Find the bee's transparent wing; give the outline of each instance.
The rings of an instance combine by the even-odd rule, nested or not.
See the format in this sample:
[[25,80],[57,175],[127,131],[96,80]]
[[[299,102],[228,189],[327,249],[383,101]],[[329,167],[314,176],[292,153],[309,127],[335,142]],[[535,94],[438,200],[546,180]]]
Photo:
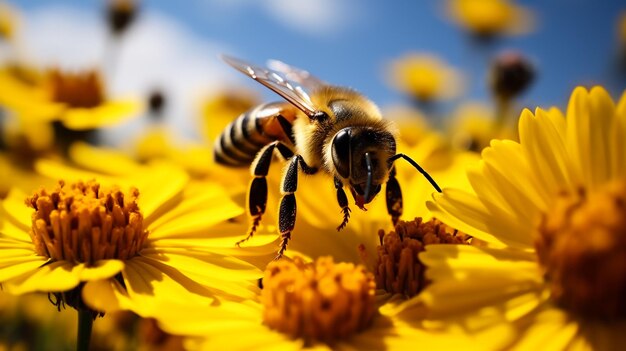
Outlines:
[[223,60],[234,68],[257,81],[278,94],[310,117],[314,115],[316,111],[309,96],[303,88],[292,83],[278,72],[272,70],[268,68],[260,67],[249,63],[239,59],[224,55],[220,55]]
[[277,72],[281,73],[289,80],[297,83],[303,86],[306,90],[312,91],[329,84],[314,76],[309,72],[305,70],[295,67],[278,60],[269,60],[267,64],[269,68]]

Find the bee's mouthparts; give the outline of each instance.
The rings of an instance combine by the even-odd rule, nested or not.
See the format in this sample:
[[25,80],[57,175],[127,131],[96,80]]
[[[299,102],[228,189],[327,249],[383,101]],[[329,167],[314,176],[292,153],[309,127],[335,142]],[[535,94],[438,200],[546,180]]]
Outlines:
[[354,187],[350,187],[351,192],[355,200],[355,204],[362,210],[367,211],[367,209],[363,206],[366,204],[370,202],[365,199],[364,195],[360,194],[356,191]]

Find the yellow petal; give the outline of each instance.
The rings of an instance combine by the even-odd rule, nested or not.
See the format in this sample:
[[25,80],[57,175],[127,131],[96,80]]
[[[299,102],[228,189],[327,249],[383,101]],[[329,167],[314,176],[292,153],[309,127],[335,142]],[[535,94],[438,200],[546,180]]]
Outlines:
[[538,109],[535,117],[527,109],[522,115],[519,122],[521,143],[531,174],[528,175],[536,180],[535,184],[541,186],[541,191],[546,194],[554,194],[562,190],[563,187],[578,181],[579,177],[575,171],[566,148],[558,131],[555,130],[550,119],[543,110]]
[[148,225],[157,218],[171,209],[172,202],[176,203],[181,199],[177,196],[182,196],[182,192],[189,179],[188,173],[171,163],[152,163],[148,172],[144,172],[140,174],[142,185],[140,189],[141,195],[138,200],[139,205],[144,214],[145,222]]
[[123,310],[130,310],[142,316],[149,315],[138,306],[133,300],[129,298],[127,292],[119,282],[115,279],[106,279],[104,280],[98,280],[88,281],[83,287],[82,293],[83,301],[89,306],[96,310],[108,312]]
[[545,301],[547,297],[544,291],[542,274],[531,253],[515,250],[494,249],[461,245],[428,245],[425,252],[420,254],[420,260],[428,267],[426,276],[434,282],[426,288],[420,297],[428,306],[432,312],[440,316],[453,316],[480,310],[480,315],[498,319],[518,318],[532,311]]
[[539,314],[531,325],[524,333],[519,342],[515,344],[514,349],[519,350],[546,349],[544,350],[562,350],[569,349],[569,346],[579,332],[577,323],[573,321],[568,321],[566,315],[553,308]]
[[45,261],[46,259],[40,256],[35,255],[32,248],[17,248],[9,244],[7,246],[4,242],[0,242],[0,267],[4,266],[11,265],[11,262],[32,261],[34,257],[40,257]]
[[489,209],[474,195],[458,189],[444,189],[442,196],[438,194],[434,196],[435,202],[428,202],[427,206],[434,216],[454,228],[481,239],[497,245],[504,243],[516,247],[526,248],[531,245],[530,234],[497,217],[492,211],[499,211],[493,206]]
[[2,202],[2,208],[15,224],[18,224],[20,229],[28,230],[31,226],[31,217],[34,212],[33,209],[28,207],[24,202],[28,195],[19,189],[13,188]]
[[6,282],[7,290],[15,294],[22,294],[30,292],[60,292],[69,290],[77,286],[80,282],[79,275],[82,268],[65,261],[58,261],[40,267],[30,274],[24,274],[11,280]]
[[108,101],[103,104],[93,108],[69,108],[64,111],[62,120],[65,127],[74,130],[86,130],[99,128],[113,126],[121,122],[137,116],[141,112],[141,107],[135,100],[119,100],[117,101]]
[[626,176],[626,150],[626,125],[626,91],[625,91],[619,101],[616,110],[616,114],[614,122],[612,138],[613,139],[612,168],[615,177],[622,177]]
[[[107,302],[116,301],[110,304],[115,308],[127,308],[144,317],[151,317],[157,315],[162,306],[164,301],[183,302],[194,304],[206,303],[209,297],[209,291],[173,269],[163,265],[157,266],[152,262],[138,257],[127,261],[122,273],[125,291],[121,291],[117,285],[113,284],[114,289],[110,289],[106,296],[99,303],[94,295],[98,294],[97,290],[89,290],[91,304],[103,305]],[[109,307],[102,306],[106,312]]]
[[[508,184],[513,184],[513,186],[522,189],[525,197],[535,205],[531,206],[541,209],[546,208],[551,196],[539,190],[539,183],[537,183],[532,170],[524,155],[523,148],[519,143],[507,140],[493,140],[489,148],[483,149],[482,156],[487,169],[491,172],[501,175],[509,180],[506,183],[499,177],[498,182],[491,187],[497,186],[496,190],[502,197],[509,189]],[[489,181],[483,181],[489,188]]]
[[72,144],[69,150],[70,159],[80,166],[94,171],[100,173],[111,175],[129,175],[141,171],[142,167],[138,163],[119,151],[100,147],[95,147],[83,142],[77,142]]
[[165,213],[147,227],[151,232],[150,239],[172,238],[196,234],[202,237],[211,236],[212,228],[218,224],[241,215],[243,211],[241,207],[229,199],[227,194],[220,187],[219,191],[203,192],[197,194],[190,198],[185,199],[176,206]]
[[[177,256],[170,253],[166,255],[159,253],[152,254],[148,253],[148,257],[137,257],[132,261],[140,265],[142,269],[152,271],[156,275],[166,275],[176,283],[176,289],[183,290],[202,295],[206,295],[216,291],[225,292],[229,295],[248,298],[254,297],[256,279],[261,277],[262,273],[258,268],[234,258],[228,258],[221,256],[223,260],[219,260],[219,254],[215,257],[201,256],[206,262],[192,258],[191,259],[181,256]],[[229,271],[218,264],[222,262],[225,267],[232,267]],[[195,263],[197,267],[190,267],[188,263]],[[181,292],[176,295],[164,295],[167,296],[180,296]]]
[[246,302],[234,302],[226,300],[222,300],[212,306],[208,304],[196,304],[168,302],[168,308],[160,311],[159,315],[160,323],[164,330],[174,334],[195,335],[202,336],[221,333],[230,330],[237,329],[242,330],[245,326],[249,328],[257,328],[261,327],[261,307],[259,303],[250,301]]
[[39,256],[30,255],[21,262],[8,262],[11,264],[0,263],[0,282],[5,282],[16,277],[19,277],[25,274],[30,275],[38,270],[47,260]]
[[35,163],[34,167],[37,172],[51,179],[64,180],[69,182],[73,181],[84,180],[97,179],[99,183],[107,185],[118,185],[124,187],[132,186],[125,178],[116,178],[86,170],[84,170],[64,164],[60,161],[48,159],[38,159]]
[[15,224],[15,222],[8,219],[0,223],[0,239],[7,241],[14,241],[16,245],[25,245],[32,248],[32,241],[29,235],[29,229],[24,228],[21,224]]
[[123,261],[119,260],[110,259],[108,260],[101,260],[97,262],[92,266],[88,266],[82,265],[82,268],[79,272],[79,279],[82,281],[88,281],[106,279],[114,276],[120,272],[124,267]]
[[567,147],[571,159],[585,183],[583,184],[591,189],[593,178],[592,176],[591,143],[590,139],[591,123],[590,109],[588,101],[588,93],[583,87],[577,87],[572,93],[568,104],[566,121],[567,121]]
[[246,262],[233,257],[185,250],[165,249],[144,249],[141,253],[142,257],[165,264],[174,268],[188,276],[193,276],[195,281],[204,285],[211,285],[211,279],[240,281],[257,279],[261,277],[263,273],[256,267]]

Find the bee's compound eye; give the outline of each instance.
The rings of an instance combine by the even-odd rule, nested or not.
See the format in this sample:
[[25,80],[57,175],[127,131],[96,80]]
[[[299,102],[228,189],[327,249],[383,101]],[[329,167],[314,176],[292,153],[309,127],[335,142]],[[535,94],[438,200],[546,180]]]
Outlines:
[[349,128],[344,128],[337,133],[334,138],[332,142],[332,159],[335,167],[340,175],[344,178],[349,178],[350,174],[350,170],[351,160],[350,161],[351,149],[350,145],[351,143],[351,132]]

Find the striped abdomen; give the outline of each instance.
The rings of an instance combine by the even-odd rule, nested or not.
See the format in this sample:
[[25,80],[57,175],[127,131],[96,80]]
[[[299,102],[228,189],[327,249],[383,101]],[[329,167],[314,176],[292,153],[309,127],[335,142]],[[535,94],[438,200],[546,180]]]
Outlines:
[[217,139],[214,146],[214,158],[217,163],[224,165],[236,167],[246,167],[250,165],[261,148],[275,140],[280,140],[292,146],[291,126],[297,115],[297,111],[291,104],[283,102],[260,105],[244,113],[228,125]]

